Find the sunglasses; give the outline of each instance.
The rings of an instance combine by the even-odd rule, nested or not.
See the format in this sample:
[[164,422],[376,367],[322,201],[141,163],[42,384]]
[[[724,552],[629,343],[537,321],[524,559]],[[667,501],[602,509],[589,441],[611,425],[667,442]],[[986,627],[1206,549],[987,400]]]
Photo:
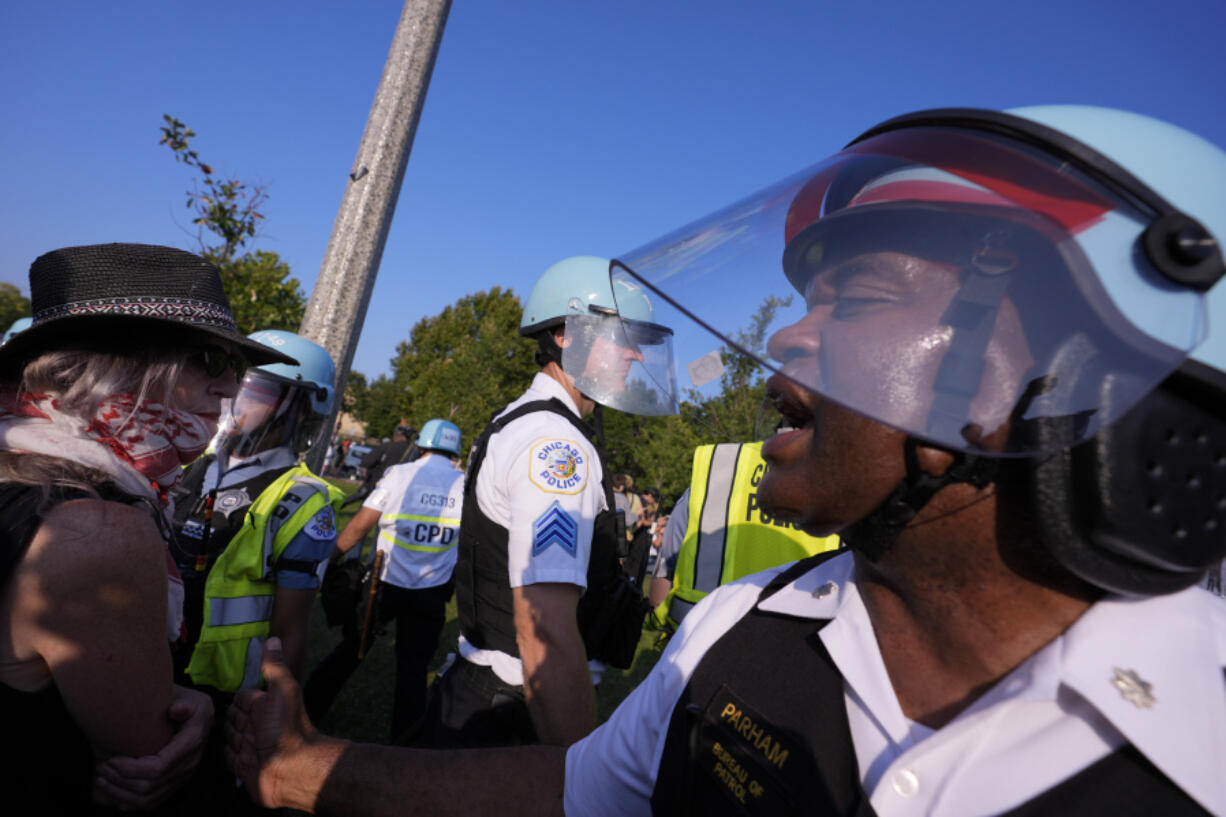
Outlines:
[[211,379],[221,375],[228,367],[234,374],[236,382],[241,382],[248,368],[248,361],[240,355],[232,354],[219,347],[213,346],[204,346],[195,350],[189,359],[201,367]]

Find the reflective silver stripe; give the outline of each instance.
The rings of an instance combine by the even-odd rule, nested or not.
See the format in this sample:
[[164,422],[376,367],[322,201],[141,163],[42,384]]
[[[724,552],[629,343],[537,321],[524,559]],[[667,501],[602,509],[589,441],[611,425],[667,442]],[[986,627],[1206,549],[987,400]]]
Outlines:
[[214,598],[210,600],[209,626],[228,626],[269,620],[272,611],[274,595],[265,595],[230,598]]
[[265,638],[256,636],[249,639],[244,665],[244,673],[239,689],[253,689],[258,687],[260,678],[261,660]]
[[695,602],[690,602],[675,595],[674,596],[669,607],[669,615],[679,626],[687,614],[695,606]]
[[724,564],[726,532],[737,464],[741,448],[741,444],[726,443],[715,446],[712,455],[699,523],[695,557],[694,580],[693,586],[695,590],[709,593],[719,586]]

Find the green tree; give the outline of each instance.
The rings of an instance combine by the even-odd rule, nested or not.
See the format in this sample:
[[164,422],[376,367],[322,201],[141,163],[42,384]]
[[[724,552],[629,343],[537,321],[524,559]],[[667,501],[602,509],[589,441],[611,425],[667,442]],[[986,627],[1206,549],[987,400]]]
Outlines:
[[407,395],[403,386],[394,379],[381,374],[367,388],[360,407],[360,413],[353,412],[355,417],[365,423],[368,436],[379,437],[390,437],[402,418],[407,416]]
[[31,307],[29,299],[22,295],[17,286],[3,281],[0,285],[0,334],[7,330],[16,319],[31,316]]
[[522,309],[519,299],[512,291],[496,287],[488,291],[467,295],[435,316],[420,320],[411,331],[409,341],[398,344],[391,380],[399,389],[400,413],[419,426],[431,418],[446,418],[461,428],[467,448],[496,412],[521,393],[537,369],[533,361],[533,344],[517,336]]
[[[250,186],[236,178],[224,178],[214,173],[212,166],[202,161],[189,142],[197,134],[180,121],[164,113],[160,143],[168,146],[176,160],[199,171],[201,175],[187,195],[186,207],[194,213],[192,222],[199,227],[197,239],[202,254],[218,267],[240,331],[246,334],[263,329],[297,330],[305,310],[306,300],[298,281],[290,275],[290,268],[273,252],[255,251],[237,255],[248,241],[256,237],[258,225],[266,217],[258,210],[268,198],[262,186]],[[207,233],[214,237],[206,242]]]
[[765,348],[766,334],[779,308],[785,308],[791,304],[791,296],[782,299],[772,295],[766,298],[751,317],[749,326],[736,332],[732,339],[737,348],[726,346],[720,348],[720,357],[725,369],[720,378],[718,395],[704,400],[694,389],[688,392],[692,414],[689,421],[696,426],[695,432],[705,443],[757,439],[765,430],[758,427],[763,417],[763,404],[765,393],[765,373],[753,356],[762,357]]
[[278,329],[296,332],[300,326],[305,308],[305,301],[298,280],[290,275],[290,267],[273,252],[255,250],[226,263],[217,263],[222,273],[223,283],[240,331],[245,334],[264,329]]
[[342,401],[342,409],[360,421],[365,421],[363,416],[368,399],[369,389],[366,376],[362,373],[352,369],[347,377],[345,392]]

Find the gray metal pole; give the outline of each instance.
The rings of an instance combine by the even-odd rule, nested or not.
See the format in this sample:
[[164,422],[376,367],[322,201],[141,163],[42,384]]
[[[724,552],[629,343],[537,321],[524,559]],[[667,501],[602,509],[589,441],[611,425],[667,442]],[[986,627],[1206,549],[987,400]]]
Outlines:
[[318,473],[339,411],[354,353],[362,327],[450,6],[452,0],[406,0],[317,278],[299,332],[324,347],[337,365],[337,395],[332,415],[307,456],[307,464]]

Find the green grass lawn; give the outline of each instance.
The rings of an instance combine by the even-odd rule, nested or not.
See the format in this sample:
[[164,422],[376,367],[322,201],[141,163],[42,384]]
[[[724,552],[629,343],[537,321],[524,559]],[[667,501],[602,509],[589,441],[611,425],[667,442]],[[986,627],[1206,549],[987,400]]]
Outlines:
[[[364,660],[351,677],[324,719],[317,726],[327,734],[369,742],[388,743],[394,673],[394,624],[384,635],[376,639]],[[617,706],[646,675],[660,655],[655,648],[655,633],[643,633],[631,670],[608,669],[597,692],[598,721],[603,722]],[[340,628],[329,630],[326,626],[322,608],[317,599],[312,616],[307,673],[340,642]],[[454,596],[447,606],[447,622],[430,666],[431,682],[435,670],[442,665],[448,654],[455,651],[458,637],[458,623]],[[361,506],[354,504],[345,508],[338,521],[343,527]],[[335,479],[330,481],[348,494],[357,488],[357,483]]]

